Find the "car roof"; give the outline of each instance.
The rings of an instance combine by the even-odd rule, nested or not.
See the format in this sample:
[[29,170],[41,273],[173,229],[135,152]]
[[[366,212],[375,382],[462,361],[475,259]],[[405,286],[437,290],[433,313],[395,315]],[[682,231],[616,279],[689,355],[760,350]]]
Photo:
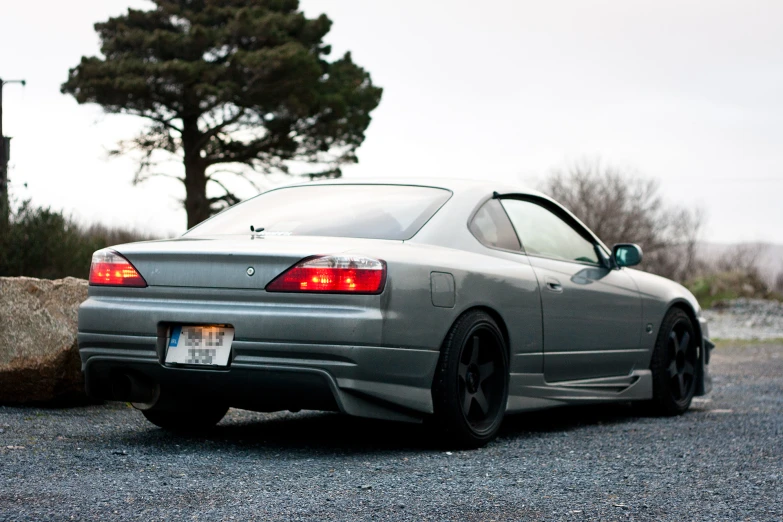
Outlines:
[[546,197],[543,193],[520,185],[510,184],[506,182],[491,180],[429,177],[396,177],[384,178],[380,177],[368,178],[344,178],[325,180],[316,180],[299,184],[293,184],[288,186],[339,185],[348,185],[365,184],[388,185],[416,186],[440,188],[449,190],[456,194],[467,193],[479,193],[488,194],[493,192],[521,194]]
[[[539,191],[522,186],[500,181],[452,178],[442,177],[394,177],[386,178],[379,177],[375,178],[347,178],[316,180],[277,187],[271,190],[282,188],[301,186],[334,185],[388,185],[415,186],[439,188],[450,190],[458,200],[469,201],[467,205],[459,205],[460,211],[471,215],[475,207],[471,202],[477,203],[485,199],[492,193],[529,195],[542,198],[553,203],[586,231],[597,242],[609,250],[604,243],[586,225],[567,209],[547,195]],[[443,213],[439,211],[431,222],[439,223]]]

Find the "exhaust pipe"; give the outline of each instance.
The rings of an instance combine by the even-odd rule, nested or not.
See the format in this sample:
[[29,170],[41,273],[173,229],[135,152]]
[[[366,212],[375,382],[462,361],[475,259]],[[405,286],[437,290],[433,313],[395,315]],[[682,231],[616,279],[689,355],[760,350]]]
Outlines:
[[112,396],[116,400],[134,403],[147,404],[154,403],[159,395],[159,388],[157,384],[141,376],[131,373],[122,373],[114,376],[112,380]]

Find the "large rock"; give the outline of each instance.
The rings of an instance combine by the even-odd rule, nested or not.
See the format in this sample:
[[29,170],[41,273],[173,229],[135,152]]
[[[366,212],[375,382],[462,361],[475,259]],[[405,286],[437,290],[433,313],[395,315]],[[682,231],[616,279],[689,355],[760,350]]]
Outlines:
[[87,281],[70,277],[59,280],[45,280],[23,277],[12,278],[0,277],[0,403],[22,403],[76,398],[84,395],[83,379],[78,351],[77,336],[78,307],[87,298],[88,286]]

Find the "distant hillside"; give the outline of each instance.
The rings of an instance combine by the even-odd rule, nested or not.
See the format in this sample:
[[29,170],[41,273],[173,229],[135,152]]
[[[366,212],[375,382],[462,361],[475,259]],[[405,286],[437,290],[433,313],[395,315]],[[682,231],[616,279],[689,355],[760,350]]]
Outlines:
[[700,242],[697,247],[697,251],[700,257],[709,263],[717,260],[724,256],[728,256],[739,248],[754,250],[758,249],[757,265],[763,277],[771,284],[776,276],[783,271],[783,245],[779,244],[765,243],[736,243],[730,244],[722,243]]

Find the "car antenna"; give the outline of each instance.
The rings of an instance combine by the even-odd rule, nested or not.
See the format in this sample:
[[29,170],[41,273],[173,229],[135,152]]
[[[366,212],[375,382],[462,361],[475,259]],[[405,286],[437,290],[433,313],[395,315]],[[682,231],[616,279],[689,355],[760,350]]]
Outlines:
[[251,232],[261,232],[265,230],[265,228],[261,227],[255,228],[252,224],[250,227]]

